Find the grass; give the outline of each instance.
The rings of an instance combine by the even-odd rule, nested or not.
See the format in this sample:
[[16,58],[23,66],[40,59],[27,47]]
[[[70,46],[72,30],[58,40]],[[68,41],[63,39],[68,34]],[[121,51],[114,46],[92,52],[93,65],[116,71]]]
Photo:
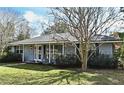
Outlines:
[[83,72],[79,73],[76,68],[64,69],[59,69],[51,66],[36,64],[24,64],[9,66],[7,66],[7,63],[0,63],[0,84],[6,85],[4,84],[15,85],[48,85],[52,84],[63,85],[71,84],[75,85],[80,84],[86,84],[90,85],[93,84],[97,85],[102,84],[102,85],[119,84],[124,84],[124,71],[122,70],[96,70],[90,69],[86,72]]

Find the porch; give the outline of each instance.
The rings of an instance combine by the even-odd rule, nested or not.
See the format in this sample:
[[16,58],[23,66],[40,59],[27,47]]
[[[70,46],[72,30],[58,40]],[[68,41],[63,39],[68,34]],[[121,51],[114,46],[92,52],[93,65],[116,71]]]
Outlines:
[[54,44],[48,43],[50,44],[33,44],[23,45],[13,46],[12,49],[14,53],[17,53],[22,54],[22,61],[25,62],[42,63],[46,64],[49,63],[55,63],[55,59],[59,56],[69,54],[76,54],[76,48],[71,45],[67,45],[64,43],[52,43]]
[[[30,62],[36,63],[40,62],[41,63],[47,64],[51,63],[55,63],[55,61],[58,56],[71,54],[71,55],[75,54],[74,55],[78,54],[78,52],[76,48],[77,47],[72,46],[71,44],[63,43],[43,43],[41,44],[21,44],[13,46],[12,45],[12,50],[10,50],[14,53],[22,54],[22,62],[27,62],[32,63]],[[91,43],[91,47],[90,49],[94,51],[96,51],[101,54],[108,55],[109,57],[113,57],[113,45],[111,44],[104,44],[97,48],[97,46],[95,46],[99,44],[92,44]],[[78,46],[79,48],[79,44],[77,44]]]

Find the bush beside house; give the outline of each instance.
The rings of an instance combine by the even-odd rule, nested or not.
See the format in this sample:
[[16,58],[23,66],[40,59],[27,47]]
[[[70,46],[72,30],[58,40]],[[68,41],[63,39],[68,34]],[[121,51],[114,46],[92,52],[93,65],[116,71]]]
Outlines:
[[95,56],[97,55],[93,55],[89,58],[88,65],[89,68],[100,68],[103,69],[101,68],[108,69],[114,69],[118,67],[118,62],[117,58],[110,58],[110,57],[106,55],[101,54],[99,55]]
[[72,54],[67,54],[69,55],[62,56],[62,55],[57,57],[55,60],[56,64],[55,62],[55,65],[61,68],[70,67],[80,67],[81,66],[81,62],[78,60],[77,56]]
[[[96,54],[95,52],[89,59],[88,62],[88,67],[91,68],[97,68],[101,69],[99,68],[103,69],[101,68],[108,69],[117,68],[118,66],[118,62],[117,57],[113,58],[110,58],[109,56],[101,54],[97,55]],[[52,65],[54,65],[60,68],[75,67],[81,67],[81,63],[76,55],[72,54],[69,54],[64,56],[62,55],[58,56],[54,61]],[[3,56],[0,58],[0,62],[21,62],[22,60],[22,55],[20,54],[12,53],[8,53],[8,54]],[[43,62],[46,63],[46,60]]]
[[[110,58],[109,56],[101,54],[97,55],[95,53],[89,58],[88,63],[88,67],[91,68],[96,68],[101,69],[99,68],[104,69],[102,68],[107,69],[114,69],[118,67],[118,62],[117,58]],[[68,55],[64,56],[58,56],[56,60],[56,66],[61,67],[59,68],[72,67],[80,67],[81,66],[81,62],[79,60],[76,55]]]
[[0,62],[19,62],[23,59],[22,58],[21,54],[11,53],[7,53],[9,54],[5,55],[0,58]]

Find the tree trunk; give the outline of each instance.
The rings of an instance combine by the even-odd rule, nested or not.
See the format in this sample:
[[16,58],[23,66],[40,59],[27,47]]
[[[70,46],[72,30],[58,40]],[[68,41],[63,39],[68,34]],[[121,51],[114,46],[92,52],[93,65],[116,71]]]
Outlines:
[[88,70],[87,69],[87,63],[88,59],[87,61],[88,57],[88,53],[87,50],[83,50],[85,51],[84,54],[84,60],[83,58],[84,62],[84,71]]
[[1,56],[3,56],[3,50],[2,48],[0,55]]
[[82,67],[81,65],[82,69],[81,67],[82,71],[86,71],[87,69],[88,56],[88,43],[84,43],[80,45],[80,52]]
[[2,47],[0,52],[0,56],[3,56],[4,51],[5,47]]

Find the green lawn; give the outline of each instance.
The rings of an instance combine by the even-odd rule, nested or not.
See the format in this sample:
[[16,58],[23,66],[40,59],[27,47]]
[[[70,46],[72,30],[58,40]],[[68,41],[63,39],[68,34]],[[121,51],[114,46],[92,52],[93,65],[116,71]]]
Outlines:
[[20,84],[18,85],[27,84],[32,84],[39,85],[39,84],[43,85],[56,84],[60,85],[67,84],[101,84],[124,84],[124,70],[95,70],[89,69],[88,72],[86,72],[78,73],[76,68],[71,69],[58,69],[54,67],[44,65],[36,64],[24,64],[12,66],[6,66],[7,63],[0,63],[0,84]]

